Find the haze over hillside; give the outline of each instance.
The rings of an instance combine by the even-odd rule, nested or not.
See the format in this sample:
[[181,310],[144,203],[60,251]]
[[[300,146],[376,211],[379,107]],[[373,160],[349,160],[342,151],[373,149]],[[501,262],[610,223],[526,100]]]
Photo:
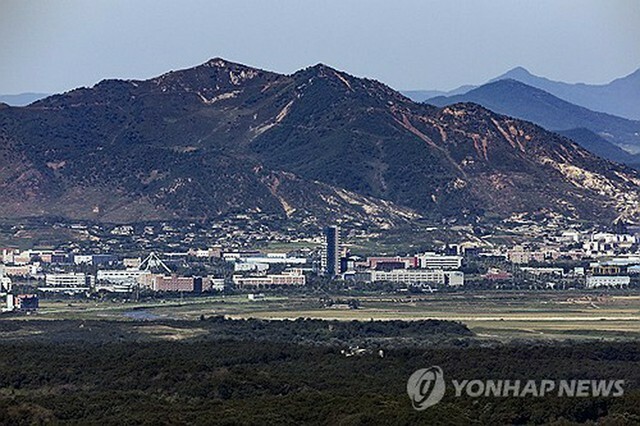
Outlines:
[[9,95],[0,95],[0,103],[4,103],[11,106],[25,106],[35,101],[49,96],[48,94],[42,93],[19,93],[21,94]]
[[416,103],[377,81],[358,78],[321,64],[285,76],[215,58],[194,68],[164,74],[149,80],[105,80],[91,88],[84,88],[50,97],[23,108],[6,107],[0,110],[2,214],[6,217],[58,215],[63,217],[122,222],[159,218],[210,218],[236,212],[257,212],[322,221],[339,217],[387,225],[420,217],[469,221],[481,218],[501,218],[520,215],[562,216],[601,221],[618,217],[637,218],[640,179],[636,171],[601,160],[568,140],[529,123],[505,117],[473,104],[457,104],[443,109]]

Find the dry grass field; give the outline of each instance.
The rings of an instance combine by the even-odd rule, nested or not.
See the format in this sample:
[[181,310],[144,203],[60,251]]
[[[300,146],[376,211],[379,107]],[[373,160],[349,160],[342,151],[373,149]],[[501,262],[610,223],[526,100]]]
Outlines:
[[463,322],[480,337],[496,339],[640,339],[640,295],[634,294],[601,295],[591,292],[485,292],[481,293],[438,293],[419,295],[400,295],[358,296],[360,309],[348,309],[344,307],[324,307],[317,297],[305,296],[271,296],[259,301],[249,301],[246,295],[200,297],[142,303],[43,301],[39,312],[31,317],[13,317],[22,320],[31,318],[46,319],[72,319],[149,320],[158,319],[195,320],[202,316],[225,315],[234,318],[290,319],[303,318],[350,320],[402,320],[439,319]]

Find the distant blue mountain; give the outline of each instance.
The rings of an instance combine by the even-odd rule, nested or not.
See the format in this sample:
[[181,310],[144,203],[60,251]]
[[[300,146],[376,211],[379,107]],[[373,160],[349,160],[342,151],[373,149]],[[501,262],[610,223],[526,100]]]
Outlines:
[[8,95],[0,95],[0,103],[4,103],[13,106],[25,106],[31,104],[31,103],[46,97],[50,94],[38,93],[20,93],[22,94]]
[[[584,107],[597,112],[602,112],[633,120],[640,120],[640,69],[624,77],[616,79],[607,84],[593,85],[581,83],[571,84],[552,80],[534,75],[522,67],[516,67],[497,77],[488,81],[492,82],[509,79],[515,80],[545,91],[561,99],[576,105]],[[464,85],[450,91],[426,90],[408,90],[401,92],[406,96],[417,102],[423,102],[429,99],[440,96],[452,96],[464,94],[480,86]]]
[[[613,161],[636,162],[635,158],[624,158],[624,151],[634,155],[640,153],[640,122],[590,110],[563,100],[547,92],[512,79],[506,79],[488,83],[461,95],[435,97],[425,102],[439,107],[464,102],[474,102],[499,113],[530,121],[553,131],[567,131],[577,129],[589,129],[590,135],[583,132],[574,132],[572,139],[593,152]],[[594,148],[596,141],[593,136],[600,138],[603,146],[600,150]],[[610,147],[605,148],[603,142],[624,149],[622,153]]]
[[581,83],[571,84],[552,80],[534,75],[522,67],[517,67],[491,80],[490,82],[507,79],[512,79],[540,89],[552,94],[557,97],[577,105],[599,112],[603,112],[634,120],[640,120],[640,69],[624,77],[614,80],[607,84],[595,85]]

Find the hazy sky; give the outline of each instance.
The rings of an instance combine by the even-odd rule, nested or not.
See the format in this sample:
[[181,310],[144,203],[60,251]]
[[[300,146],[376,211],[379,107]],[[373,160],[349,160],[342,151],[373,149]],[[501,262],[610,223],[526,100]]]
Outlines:
[[481,83],[519,64],[539,75],[570,82],[604,83],[640,68],[640,0],[470,0],[466,1],[388,0],[211,0],[207,1],[117,0],[102,1],[46,0],[0,0],[0,94],[10,94],[30,91],[51,93],[94,84],[104,78],[147,78],[174,69],[190,67],[217,56],[254,66],[285,73],[322,62],[355,75],[378,79],[397,89],[450,89],[466,83]]

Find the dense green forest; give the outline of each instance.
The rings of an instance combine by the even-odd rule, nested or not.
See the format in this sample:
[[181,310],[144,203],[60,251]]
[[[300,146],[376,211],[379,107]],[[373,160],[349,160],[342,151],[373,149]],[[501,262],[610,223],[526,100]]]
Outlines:
[[[412,323],[296,321],[230,321],[217,317],[189,323],[165,322],[0,321],[0,331],[5,337],[0,344],[0,423],[5,425],[54,423],[115,425],[130,424],[436,424],[574,423],[631,424],[640,423],[640,346],[637,342],[545,343],[501,343],[473,341],[466,327],[455,323],[420,321]],[[405,389],[407,378],[417,369],[434,365],[442,367],[448,379],[598,379],[626,379],[625,396],[618,398],[457,398],[449,391],[441,403],[422,412],[413,411]],[[348,357],[343,353],[356,337],[375,339],[364,354]],[[145,329],[200,331],[192,337],[179,339],[180,334],[154,334]],[[398,333],[413,336],[414,340],[393,340]],[[424,345],[419,345],[421,333],[425,335]],[[387,337],[392,345],[383,344]]]

